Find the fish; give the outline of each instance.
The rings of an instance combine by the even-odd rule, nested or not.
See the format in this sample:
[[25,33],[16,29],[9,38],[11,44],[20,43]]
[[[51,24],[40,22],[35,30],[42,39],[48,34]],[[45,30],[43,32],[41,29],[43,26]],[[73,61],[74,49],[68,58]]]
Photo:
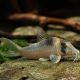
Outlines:
[[[9,54],[6,54],[6,56],[9,56],[10,55],[10,56],[23,56],[26,57],[27,59],[32,59],[32,60],[47,61],[47,60],[50,60],[51,62],[56,63],[60,62],[60,61],[64,56],[67,56],[72,54],[75,54],[75,58],[74,58],[74,61],[77,61],[78,60],[78,56],[80,52],[79,51],[79,50],[74,47],[70,42],[64,39],[62,39],[57,37],[52,37],[50,36],[40,27],[39,26],[36,27],[37,28],[37,42],[29,45],[29,46],[26,47],[21,47],[12,41],[13,41],[7,38],[1,37],[0,40],[3,44],[7,45],[7,47],[9,47],[10,50],[15,51],[15,52],[11,52],[11,51],[9,52]],[[15,52],[17,52],[16,54]],[[12,53],[12,54],[11,54]]]

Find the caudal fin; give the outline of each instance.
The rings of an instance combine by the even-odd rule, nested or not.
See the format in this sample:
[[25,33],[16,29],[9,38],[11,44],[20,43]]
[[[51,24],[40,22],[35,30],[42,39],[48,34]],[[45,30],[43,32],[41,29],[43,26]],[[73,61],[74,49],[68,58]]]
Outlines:
[[9,48],[9,50],[4,52],[5,53],[0,53],[1,54],[4,56],[9,57],[11,57],[14,56],[12,57],[16,56],[14,57],[19,56],[20,56],[19,51],[21,49],[23,49],[12,41],[6,38],[0,38],[0,41],[4,44]]
[[16,51],[18,51],[22,48],[16,44],[12,41],[6,38],[0,38],[0,41],[4,44],[11,50]]
[[11,50],[7,50],[9,51],[0,52],[0,54],[6,57],[17,57],[22,55],[18,52],[13,51]]

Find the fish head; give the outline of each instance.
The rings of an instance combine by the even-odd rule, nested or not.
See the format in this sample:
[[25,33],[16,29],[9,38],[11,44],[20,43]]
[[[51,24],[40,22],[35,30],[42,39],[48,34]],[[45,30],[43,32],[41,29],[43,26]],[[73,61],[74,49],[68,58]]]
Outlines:
[[61,43],[61,51],[64,55],[75,54],[79,54],[80,52],[79,50],[74,47],[71,43],[65,40],[62,40]]

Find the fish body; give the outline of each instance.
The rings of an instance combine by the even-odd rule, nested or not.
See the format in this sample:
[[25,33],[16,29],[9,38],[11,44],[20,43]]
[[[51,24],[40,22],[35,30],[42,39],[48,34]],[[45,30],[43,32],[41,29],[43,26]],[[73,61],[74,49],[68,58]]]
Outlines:
[[[24,53],[21,55],[23,55],[30,59],[35,59],[44,58],[49,59],[50,54],[51,54],[55,53],[53,54],[57,55],[56,52],[53,41],[55,40],[56,40],[56,37],[52,38],[51,38],[43,40],[37,43],[35,43],[27,47],[25,47],[19,51],[21,52],[19,53]],[[54,39],[54,40],[53,40],[53,39]]]
[[23,47],[23,48],[19,46],[10,40],[6,38],[0,38],[1,41],[10,48],[14,51],[16,51],[20,53],[19,55],[21,55],[27,57],[29,59],[37,59],[41,61],[51,60],[53,63],[58,63],[62,57],[63,58],[65,56],[73,54],[75,54],[75,60],[74,58],[75,62],[78,58],[79,50],[74,47],[71,43],[63,39],[62,39],[55,37],[49,37],[42,28],[38,27],[37,28],[38,33],[37,36],[37,41],[39,42],[30,45],[26,47]]

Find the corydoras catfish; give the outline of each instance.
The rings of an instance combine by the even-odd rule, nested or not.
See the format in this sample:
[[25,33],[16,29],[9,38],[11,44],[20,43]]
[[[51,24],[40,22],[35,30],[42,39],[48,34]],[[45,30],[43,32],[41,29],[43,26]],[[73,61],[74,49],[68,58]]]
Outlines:
[[9,56],[10,54],[11,56],[15,55],[13,56],[20,55],[21,55],[28,58],[29,59],[37,59],[41,61],[45,61],[50,60],[54,63],[58,63],[62,57],[63,58],[65,56],[73,54],[75,54],[75,58],[74,61],[77,61],[78,59],[79,50],[74,47],[71,43],[63,39],[62,39],[55,37],[51,37],[47,35],[49,34],[45,34],[47,33],[41,28],[37,26],[36,29],[37,27],[37,41],[39,42],[30,45],[26,47],[21,47],[16,44],[10,40],[6,38],[0,38],[1,42],[3,42],[6,46],[7,44],[7,48],[8,47],[12,50],[17,52],[19,53],[13,53],[12,55],[12,52],[8,52],[10,53],[5,55]]

